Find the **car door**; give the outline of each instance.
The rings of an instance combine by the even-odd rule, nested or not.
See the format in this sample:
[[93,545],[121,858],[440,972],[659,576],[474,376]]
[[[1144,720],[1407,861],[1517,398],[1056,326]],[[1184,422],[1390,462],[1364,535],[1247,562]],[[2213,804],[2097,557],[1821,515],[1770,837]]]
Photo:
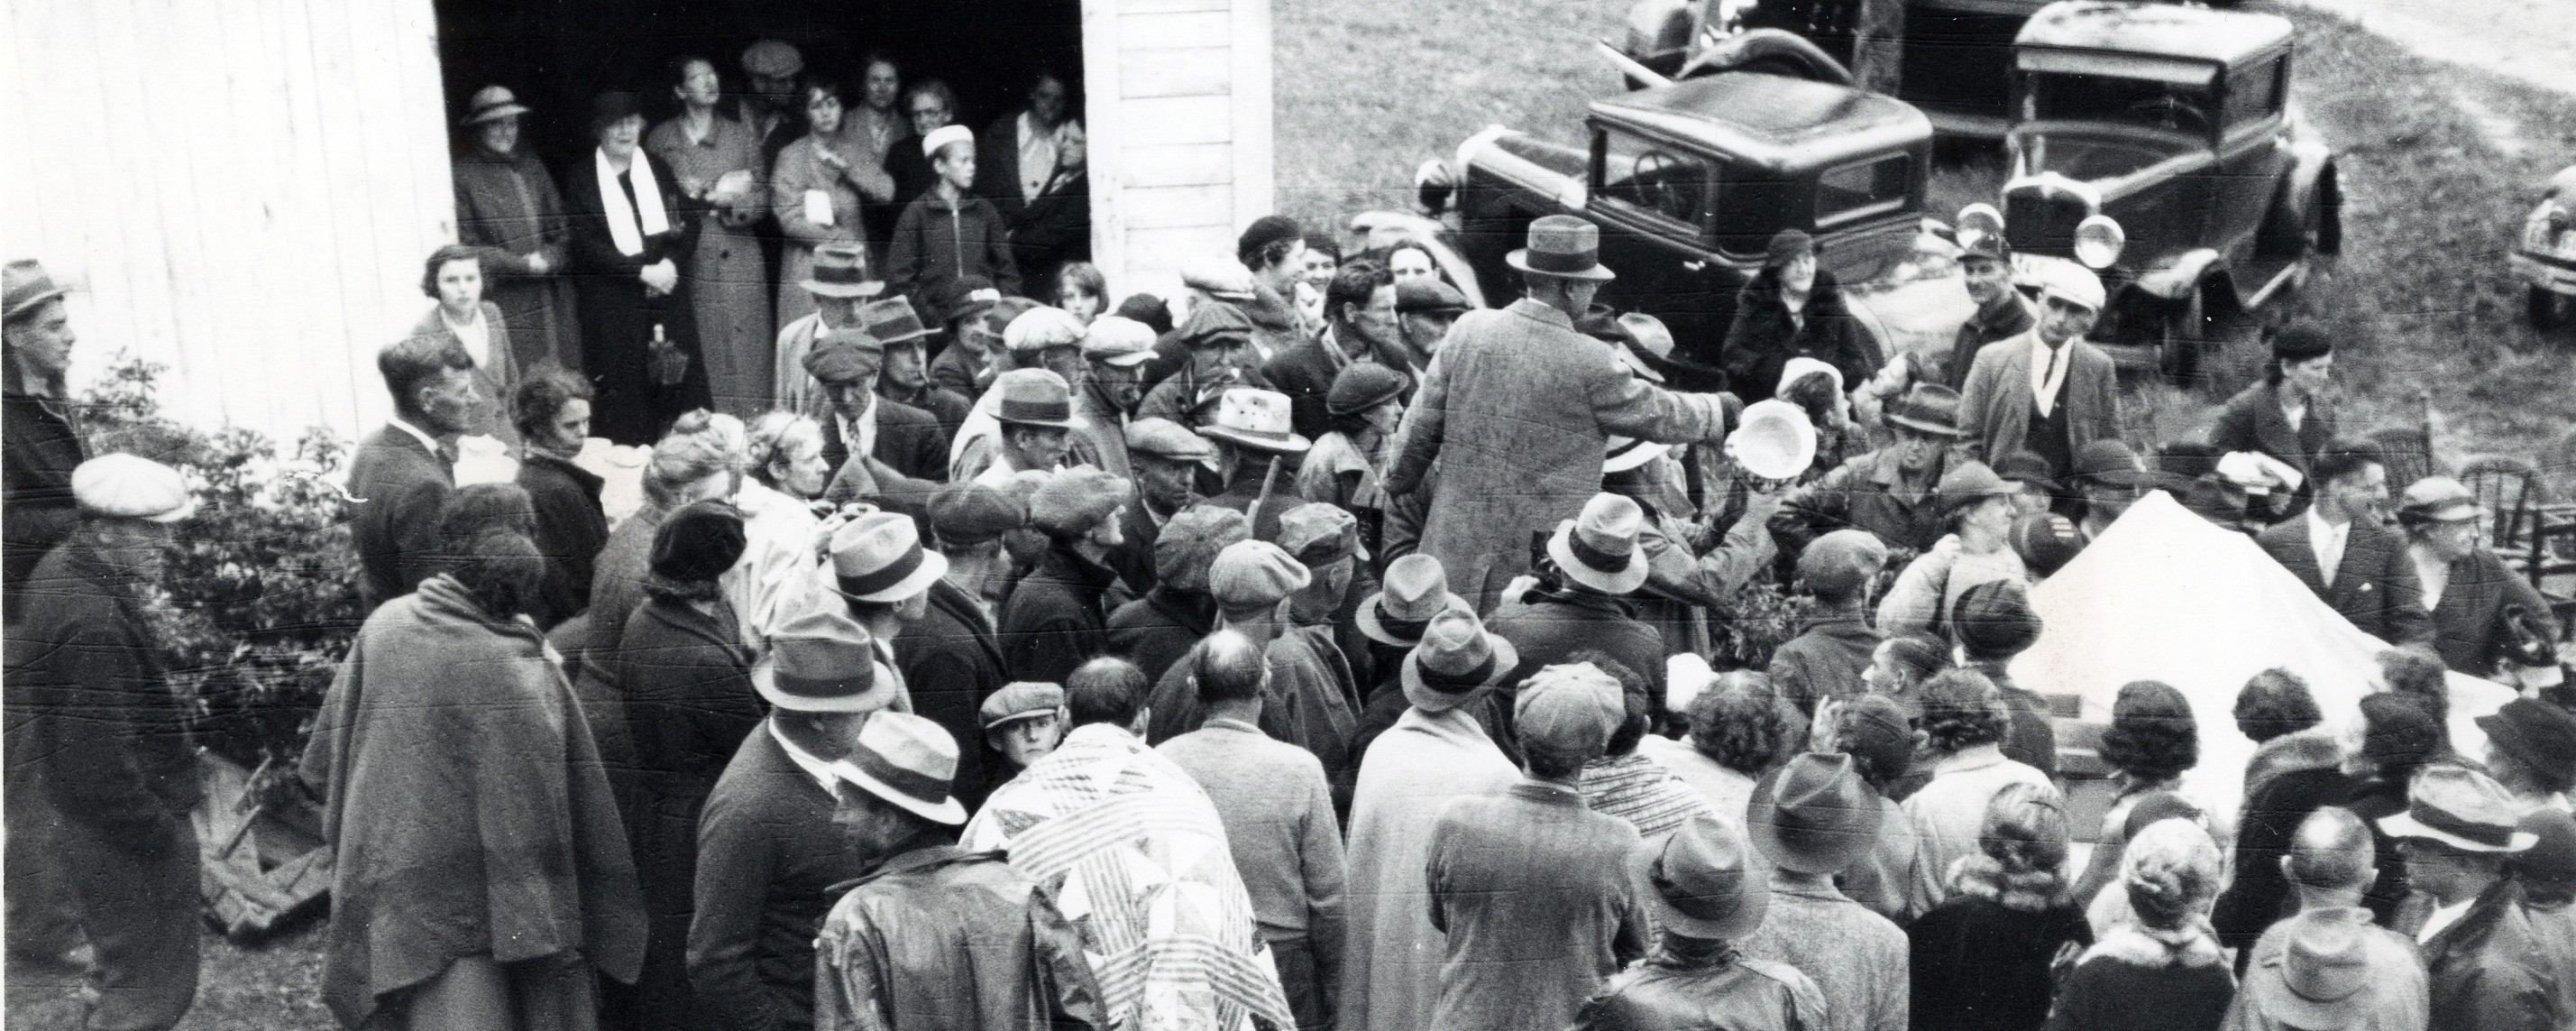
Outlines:
[[1715,161],[1671,142],[1614,128],[1595,128],[1595,173],[1587,212],[1602,230],[1602,262],[1619,277],[1604,287],[1599,300],[1623,310],[1655,315],[1672,332],[1678,353],[1715,355],[1732,318],[1736,280],[1706,244],[1718,166]]
[[[2214,181],[2210,217],[2205,232],[2207,246],[2220,250],[2232,263],[2243,264],[2252,260],[2258,234],[2292,161],[2284,132],[2284,100],[2288,75],[2287,53],[2230,71],[2223,108],[2218,173]],[[2261,284],[2239,284],[2250,291]]]

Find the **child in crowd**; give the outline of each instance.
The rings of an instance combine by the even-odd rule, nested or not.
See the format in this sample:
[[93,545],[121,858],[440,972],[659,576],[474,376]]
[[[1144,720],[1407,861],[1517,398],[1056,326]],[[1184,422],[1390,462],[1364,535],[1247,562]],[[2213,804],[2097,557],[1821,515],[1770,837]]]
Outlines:
[[1001,213],[990,201],[970,194],[977,164],[972,131],[953,125],[934,129],[921,143],[939,180],[903,211],[889,245],[887,282],[890,291],[911,296],[920,310],[944,311],[954,295],[952,283],[970,276],[985,278],[1004,295],[1020,294],[1021,280],[1008,246],[1007,226]]

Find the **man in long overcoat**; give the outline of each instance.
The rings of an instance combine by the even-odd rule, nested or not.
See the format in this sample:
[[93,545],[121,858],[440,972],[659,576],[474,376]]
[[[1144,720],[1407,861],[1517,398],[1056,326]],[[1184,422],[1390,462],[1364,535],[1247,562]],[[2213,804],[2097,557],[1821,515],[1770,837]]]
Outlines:
[[1547,216],[1531,224],[1527,248],[1512,252],[1506,260],[1523,274],[1526,297],[1499,311],[1475,311],[1461,317],[1429,369],[1400,431],[1399,457],[1385,485],[1392,496],[1426,490],[1426,478],[1437,467],[1419,550],[1442,560],[1455,590],[1482,611],[1492,611],[1504,584],[1528,568],[1531,531],[1552,528],[1599,492],[1607,437],[1614,434],[1668,443],[1715,441],[1723,431],[1723,411],[1716,396],[1670,393],[1633,376],[1607,344],[1575,332],[1572,320],[1614,274],[1598,262],[1599,229],[1571,216]]

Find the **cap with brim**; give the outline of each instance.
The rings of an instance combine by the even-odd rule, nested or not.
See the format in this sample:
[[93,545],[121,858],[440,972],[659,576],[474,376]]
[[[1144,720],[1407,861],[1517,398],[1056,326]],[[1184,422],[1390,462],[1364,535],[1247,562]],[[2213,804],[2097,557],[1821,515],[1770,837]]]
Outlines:
[[2490,745],[2499,751],[2537,769],[2564,768],[2576,759],[2576,716],[2551,703],[2532,698],[2516,698],[2508,702],[2493,714],[2476,717],[2474,723],[2487,735]]
[[994,386],[995,401],[992,413],[1001,424],[1010,425],[1072,429],[1071,395],[1061,379],[1050,370],[1029,369],[1005,374]]
[[1467,300],[1461,292],[1435,277],[1413,277],[1397,283],[1397,310],[1399,314],[1461,314],[1470,309]]
[[1520,663],[1516,648],[1506,639],[1484,629],[1471,610],[1463,606],[1446,610],[1431,618],[1420,643],[1404,657],[1399,680],[1407,703],[1426,712],[1442,712],[1467,704],[1495,686]]
[[2015,488],[1984,463],[1971,460],[1954,465],[1943,474],[1936,489],[1944,512],[1955,512],[1964,507],[1989,498],[2008,496],[2015,493]]
[[2430,476],[2409,485],[2403,492],[2398,512],[2400,519],[2409,522],[2452,522],[2476,519],[2483,514],[2476,495],[2462,483],[2449,477]]
[[197,501],[187,488],[184,476],[177,469],[128,453],[114,452],[84,461],[73,469],[69,483],[77,509],[91,516],[141,520],[159,523],[176,523],[190,518],[197,509]]
[[2285,920],[2280,929],[2285,944],[2246,979],[2246,987],[2263,1016],[2288,1028],[2323,1030],[2362,1026],[2378,995],[2369,989],[2371,973],[2366,942],[2367,926],[2320,913],[2304,913]]
[[1269,453],[1290,454],[1303,453],[1311,448],[1311,441],[1293,432],[1288,398],[1284,394],[1252,388],[1229,388],[1222,394],[1214,421],[1198,429],[1201,436]]
[[1859,776],[1851,755],[1809,753],[1796,756],[1759,780],[1748,804],[1748,837],[1753,845],[1782,869],[1809,874],[1837,874],[1871,851],[1882,822],[1876,795]]
[[968,815],[953,790],[959,745],[939,723],[911,713],[889,711],[875,715],[864,724],[847,756],[831,765],[835,778],[898,808],[942,825],[964,824]]
[[1064,706],[1064,691],[1055,683],[1022,681],[1009,684],[986,699],[978,711],[981,729],[987,732],[1013,724],[1053,714]]
[[2122,441],[2107,438],[2091,442],[2079,449],[2074,457],[2073,478],[2079,482],[2090,481],[2113,486],[2134,487],[2150,484],[2155,480],[2139,456]]
[[885,708],[896,698],[895,677],[876,664],[872,639],[864,627],[845,614],[826,610],[802,615],[770,634],[771,653],[768,661],[754,667],[749,675],[756,692],[774,706],[791,711],[835,713],[869,712]]
[[1629,872],[1657,926],[1696,939],[1734,941],[1750,934],[1762,925],[1770,898],[1767,869],[1760,863],[1750,861],[1746,840],[1738,823],[1721,815],[1695,816],[1664,840],[1647,839],[1633,846],[1628,854]]

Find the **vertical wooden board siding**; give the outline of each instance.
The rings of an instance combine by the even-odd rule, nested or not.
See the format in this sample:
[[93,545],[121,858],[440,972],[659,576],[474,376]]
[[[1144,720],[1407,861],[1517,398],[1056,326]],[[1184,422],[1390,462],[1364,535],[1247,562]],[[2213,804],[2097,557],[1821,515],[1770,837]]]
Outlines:
[[1132,226],[1157,228],[1172,227],[1224,226],[1233,224],[1235,184],[1159,187],[1128,187],[1124,200]]
[[[1121,14],[1122,53],[1129,50],[1219,48],[1228,45],[1232,37],[1230,12],[1220,10],[1211,12]],[[1117,67],[1112,64],[1099,67]]]
[[1234,224],[1241,225],[1273,212],[1273,77],[1274,57],[1269,0],[1234,0],[1231,16],[1232,118],[1236,168],[1233,199]]
[[1234,104],[1231,98],[1225,96],[1130,99],[1123,101],[1119,122],[1122,140],[1130,147],[1201,143],[1222,143],[1232,141]]
[[1124,14],[1136,14],[1206,12],[1222,12],[1230,10],[1231,0],[1120,0],[1117,6]]
[[1229,144],[1182,144],[1131,148],[1132,163],[1121,178],[1121,185],[1127,188],[1224,184],[1234,181],[1234,147]]
[[1086,78],[1084,97],[1088,145],[1088,188],[1092,210],[1094,261],[1104,272],[1113,291],[1122,294],[1138,289],[1127,272],[1126,215],[1120,204],[1121,185],[1130,168],[1130,146],[1122,130],[1123,101],[1115,77],[1092,71],[1120,67],[1120,0],[1081,0],[1082,47]]
[[1232,75],[1230,48],[1188,48],[1184,49],[1131,49],[1120,55],[1117,84],[1121,97],[1129,98],[1226,95]]

